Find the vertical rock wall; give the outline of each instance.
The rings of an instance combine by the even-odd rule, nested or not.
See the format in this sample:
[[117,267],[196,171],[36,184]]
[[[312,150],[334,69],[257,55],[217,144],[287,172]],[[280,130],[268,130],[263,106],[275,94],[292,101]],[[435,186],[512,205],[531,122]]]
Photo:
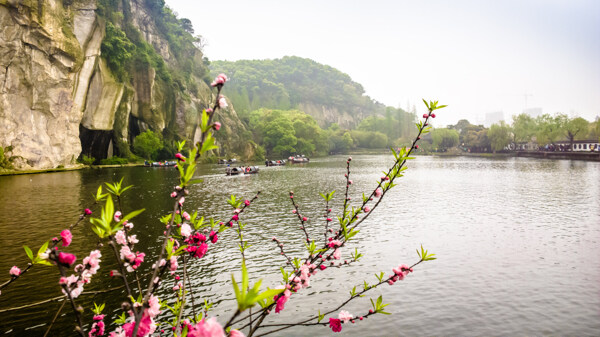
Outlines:
[[[130,156],[130,145],[136,135],[148,129],[176,138],[193,140],[197,135],[198,114],[215,99],[210,89],[201,79],[196,78],[194,92],[179,88],[159,78],[152,67],[137,67],[122,84],[115,78],[101,55],[102,42],[105,36],[105,21],[97,15],[97,0],[43,0],[0,0],[0,104],[0,147],[13,146],[13,156],[19,157],[14,164],[18,169],[66,167],[74,164],[81,153],[100,159],[110,157],[113,153],[125,157]],[[170,67],[178,67],[177,60],[170,52],[169,44],[157,29],[153,16],[142,0],[128,0],[126,17]],[[225,143],[231,137],[237,141],[243,125],[231,107],[221,114],[227,123]],[[202,53],[196,49],[187,51],[195,62],[202,62]]]

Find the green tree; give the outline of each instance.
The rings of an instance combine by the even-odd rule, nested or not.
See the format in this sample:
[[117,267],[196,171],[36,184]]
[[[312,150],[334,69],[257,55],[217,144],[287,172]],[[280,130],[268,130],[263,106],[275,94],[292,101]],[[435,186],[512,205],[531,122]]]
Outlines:
[[133,147],[136,154],[146,159],[151,160],[155,158],[163,147],[163,143],[161,139],[157,134],[150,130],[146,130],[148,131],[142,133],[135,137]]
[[536,133],[537,142],[541,145],[551,143],[549,144],[554,144],[563,134],[564,130],[563,129],[565,120],[562,115],[552,116],[548,114],[544,114],[536,118],[538,129]]
[[281,115],[279,118],[267,123],[264,127],[264,146],[269,156],[282,157],[286,157],[296,152],[295,145],[297,144],[297,140],[293,126],[290,120]]
[[433,143],[432,142],[433,147],[443,151],[456,146],[459,142],[459,134],[456,130],[452,129],[444,128],[434,129],[431,135]]
[[135,45],[129,40],[124,31],[114,25],[110,22],[107,22],[106,27],[106,35],[101,44],[101,55],[106,61],[110,69],[117,79],[122,82],[126,79],[126,68],[127,67],[135,49]]
[[531,141],[536,132],[537,127],[536,122],[530,115],[523,113],[513,117],[513,123],[512,127],[513,135],[513,141],[516,143],[527,142]]
[[511,130],[510,126],[503,121],[499,122],[501,123],[496,124],[492,124],[487,133],[487,137],[489,138],[492,150],[495,152],[503,149],[511,142],[512,136]]
[[589,123],[588,121],[580,117],[572,119],[568,119],[564,126],[564,130],[568,139],[570,143],[570,148],[573,149],[573,143],[577,135],[584,135],[588,131]]

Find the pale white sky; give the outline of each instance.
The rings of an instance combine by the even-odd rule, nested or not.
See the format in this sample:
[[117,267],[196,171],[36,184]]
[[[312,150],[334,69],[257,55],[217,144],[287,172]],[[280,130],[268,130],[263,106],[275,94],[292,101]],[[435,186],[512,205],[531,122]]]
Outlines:
[[205,55],[211,60],[271,59],[289,55],[305,57],[336,68],[350,75],[353,80],[363,85],[368,95],[384,104],[406,108],[408,102],[415,104],[420,114],[424,109],[420,98],[435,99],[450,106],[438,112],[437,126],[449,124],[466,117],[473,123],[483,123],[487,112],[503,111],[506,119],[528,107],[541,107],[544,113],[564,112],[572,116],[581,116],[591,121],[600,115],[600,0],[376,0],[366,1],[344,0],[305,0],[301,1],[263,0],[192,1],[188,0],[165,0],[180,17],[190,18],[197,33],[206,39]]

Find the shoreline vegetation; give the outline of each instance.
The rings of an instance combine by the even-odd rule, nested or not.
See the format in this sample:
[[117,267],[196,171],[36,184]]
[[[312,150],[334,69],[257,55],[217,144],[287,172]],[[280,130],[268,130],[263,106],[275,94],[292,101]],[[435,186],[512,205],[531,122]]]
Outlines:
[[[600,161],[600,153],[594,152],[559,152],[537,151],[521,151],[509,152],[487,153],[472,153],[464,152],[460,151],[436,152],[427,152],[415,154],[418,156],[459,157],[471,157],[494,158],[496,159],[514,157],[522,157],[543,159],[566,160]],[[144,166],[143,162],[138,163],[117,164],[107,165],[89,165],[80,164],[70,167],[64,167],[34,170],[0,170],[0,176],[19,175],[31,174],[48,173],[72,171],[84,169],[95,169]],[[387,154],[390,151],[382,150],[380,151],[364,151],[358,150],[352,151],[348,154],[355,155]]]

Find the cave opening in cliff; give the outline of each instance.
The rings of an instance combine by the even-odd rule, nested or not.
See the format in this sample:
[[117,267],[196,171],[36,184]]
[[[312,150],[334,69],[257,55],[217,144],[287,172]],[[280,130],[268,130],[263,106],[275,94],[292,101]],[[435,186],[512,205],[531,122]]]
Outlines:
[[82,149],[82,155],[86,155],[94,158],[97,160],[105,159],[113,156],[113,155],[118,155],[118,153],[113,153],[113,130],[90,130],[80,124],[79,129],[79,133]]
[[133,145],[135,137],[141,134],[140,121],[140,120],[131,114],[129,114],[128,129],[128,140],[129,144]]

